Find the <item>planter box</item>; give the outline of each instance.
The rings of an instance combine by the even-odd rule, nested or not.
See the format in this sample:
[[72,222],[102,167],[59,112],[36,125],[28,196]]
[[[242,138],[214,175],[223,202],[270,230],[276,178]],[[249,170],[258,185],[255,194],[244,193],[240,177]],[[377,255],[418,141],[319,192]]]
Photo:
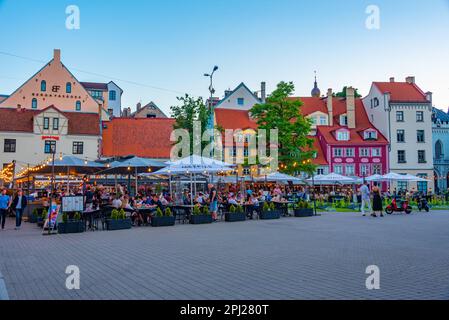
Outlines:
[[190,224],[209,224],[213,222],[212,215],[191,215],[190,218]]
[[225,214],[225,221],[229,222],[233,222],[244,221],[246,220],[246,216],[244,212],[240,213],[234,212],[235,213],[227,212]]
[[175,225],[175,217],[173,216],[169,216],[157,217],[155,216],[151,218],[151,226],[154,227],[173,226]]
[[265,220],[280,219],[280,211],[274,210],[276,211],[262,211],[260,215],[260,219]]
[[294,212],[295,217],[310,217],[314,215],[314,211],[313,208],[304,208],[300,209],[295,209]]
[[85,225],[83,221],[69,221],[65,223],[58,223],[57,227],[58,231],[58,233],[62,234],[75,233],[81,233],[85,231]]
[[108,219],[106,221],[107,230],[118,230],[131,229],[132,225],[132,223],[131,219],[127,218],[127,219],[120,220],[116,220]]

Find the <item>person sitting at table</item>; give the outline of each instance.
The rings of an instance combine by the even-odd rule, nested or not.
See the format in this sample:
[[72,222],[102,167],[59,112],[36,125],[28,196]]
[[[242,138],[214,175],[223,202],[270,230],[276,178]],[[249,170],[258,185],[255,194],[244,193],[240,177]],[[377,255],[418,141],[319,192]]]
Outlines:
[[184,190],[182,197],[182,201],[184,205],[189,205],[191,204],[190,195],[188,190]]
[[205,203],[204,198],[204,196],[202,192],[200,192],[198,196],[195,199],[195,203],[197,203],[201,205],[203,205]]
[[259,201],[255,195],[251,195],[249,201],[248,200],[247,212],[247,216],[249,219],[253,219],[254,210],[255,211],[259,213],[260,205],[259,206]]
[[121,208],[122,206],[122,202],[119,196],[116,196],[112,202],[112,206],[117,209]]
[[236,199],[234,195],[231,193],[228,199],[228,204],[231,205],[238,206],[239,204]]

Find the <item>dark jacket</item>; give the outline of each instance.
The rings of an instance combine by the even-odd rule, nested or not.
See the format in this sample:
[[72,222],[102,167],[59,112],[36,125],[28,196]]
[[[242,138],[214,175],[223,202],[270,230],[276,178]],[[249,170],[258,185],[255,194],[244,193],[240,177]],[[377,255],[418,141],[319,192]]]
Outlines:
[[[19,195],[16,195],[13,201],[11,206],[13,210],[15,210],[17,206],[19,197],[17,196]],[[27,204],[27,199],[25,195],[22,196],[22,201],[20,202],[22,202],[21,206],[22,210],[26,208]]]

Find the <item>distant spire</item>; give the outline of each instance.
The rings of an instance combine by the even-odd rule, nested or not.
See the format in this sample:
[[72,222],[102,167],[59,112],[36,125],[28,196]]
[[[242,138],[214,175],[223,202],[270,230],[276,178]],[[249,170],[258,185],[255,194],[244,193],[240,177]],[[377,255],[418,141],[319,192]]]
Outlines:
[[314,97],[319,97],[321,96],[321,92],[319,88],[318,89],[317,78],[317,73],[318,72],[314,71],[315,76],[314,87],[311,92],[311,96]]

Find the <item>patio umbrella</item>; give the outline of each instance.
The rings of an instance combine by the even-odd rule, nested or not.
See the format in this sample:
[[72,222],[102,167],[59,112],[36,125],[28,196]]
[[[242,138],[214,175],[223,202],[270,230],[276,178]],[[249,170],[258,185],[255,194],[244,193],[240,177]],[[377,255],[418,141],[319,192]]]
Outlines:
[[[356,182],[355,180],[349,177],[343,176],[339,174],[333,173],[326,175],[318,175],[313,178],[314,182],[320,184],[327,184],[331,185],[344,184],[352,184]],[[312,179],[308,179],[305,181],[309,182],[312,182]]]
[[257,178],[255,178],[255,181],[259,182],[261,181],[280,182],[286,182],[290,181],[294,182],[299,183],[303,182],[303,180],[299,178],[285,174],[277,172],[275,172],[265,176]]
[[382,177],[382,175],[376,174],[374,175],[372,175],[365,178],[366,181],[371,182],[375,182],[384,181]]
[[171,166],[188,165],[213,165],[225,167],[225,166],[229,167],[233,167],[235,165],[218,160],[212,158],[204,157],[197,155],[192,155],[185,158],[179,160],[166,162],[164,163]]
[[423,178],[419,177],[409,174],[404,174],[406,175],[400,175],[404,177],[403,181],[420,182],[428,182],[428,180]]

